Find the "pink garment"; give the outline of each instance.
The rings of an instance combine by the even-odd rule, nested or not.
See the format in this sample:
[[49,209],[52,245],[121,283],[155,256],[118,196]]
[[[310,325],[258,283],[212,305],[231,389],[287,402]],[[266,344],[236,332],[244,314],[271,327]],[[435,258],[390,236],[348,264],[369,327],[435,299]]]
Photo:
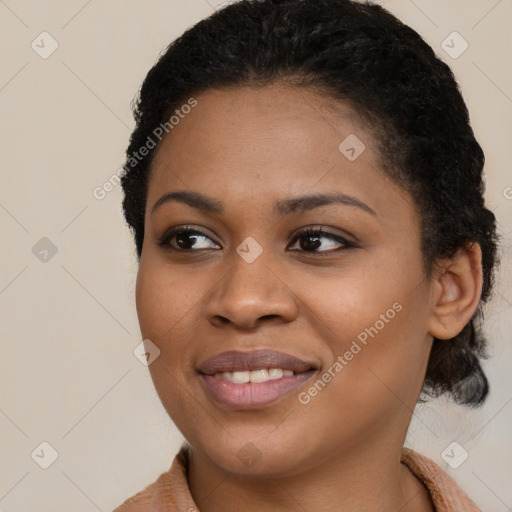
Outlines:
[[[200,512],[191,495],[187,480],[188,452],[185,444],[176,456],[169,470],[165,473],[161,474],[157,480],[115,509],[113,512]],[[408,448],[403,447],[402,451],[401,460],[426,487],[430,493],[436,512],[482,512],[480,508],[461,490],[453,479],[434,462],[428,458]]]

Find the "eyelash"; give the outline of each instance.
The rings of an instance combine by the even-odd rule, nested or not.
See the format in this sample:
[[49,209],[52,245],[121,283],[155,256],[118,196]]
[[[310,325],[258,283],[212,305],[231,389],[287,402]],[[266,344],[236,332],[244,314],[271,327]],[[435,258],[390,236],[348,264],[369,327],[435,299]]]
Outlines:
[[[293,245],[302,237],[317,235],[317,237],[323,238],[327,238],[341,244],[341,248],[317,252],[316,249],[312,251],[298,250],[294,248],[293,252],[304,252],[308,254],[313,254],[321,256],[329,255],[335,252],[343,251],[348,249],[357,248],[357,246],[340,236],[323,230],[322,227],[317,227],[313,228],[308,228],[295,235],[293,242],[292,240]],[[210,238],[205,234],[197,230],[190,227],[181,227],[172,230],[169,232],[164,234],[158,241],[158,245],[166,249],[177,252],[198,252],[198,250],[190,249],[182,249],[174,247],[169,243],[170,240],[179,235],[184,234],[192,234]]]

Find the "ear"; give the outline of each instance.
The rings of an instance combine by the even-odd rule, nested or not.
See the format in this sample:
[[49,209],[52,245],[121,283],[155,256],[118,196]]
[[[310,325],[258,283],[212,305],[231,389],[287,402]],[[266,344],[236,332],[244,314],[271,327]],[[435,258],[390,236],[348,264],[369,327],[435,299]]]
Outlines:
[[429,333],[437,339],[449,339],[459,334],[474,314],[480,301],[482,291],[483,281],[481,260],[482,256],[480,245],[474,242],[458,250],[454,256],[437,262],[432,285],[432,312],[428,326]]

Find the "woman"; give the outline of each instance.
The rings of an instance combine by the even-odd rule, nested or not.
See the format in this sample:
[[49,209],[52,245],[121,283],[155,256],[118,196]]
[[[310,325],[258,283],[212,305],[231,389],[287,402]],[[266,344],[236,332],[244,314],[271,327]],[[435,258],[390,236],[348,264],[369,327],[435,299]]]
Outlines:
[[134,234],[139,262],[136,291],[137,310],[152,379],[166,411],[187,440],[166,474],[117,508],[116,512],[160,510],[213,512],[237,510],[280,511],[475,511],[480,510],[445,472],[425,457],[403,446],[412,413],[422,391],[434,397],[448,392],[460,405],[482,405],[489,387],[479,362],[486,344],[479,331],[480,308],[490,295],[496,252],[495,218],[484,205],[482,175],[484,155],[470,128],[468,113],[451,71],[416,33],[379,6],[344,0],[259,0],[235,2],[194,26],[169,46],[145,79],[135,111],[137,125],[130,140],[123,179],[125,217]]

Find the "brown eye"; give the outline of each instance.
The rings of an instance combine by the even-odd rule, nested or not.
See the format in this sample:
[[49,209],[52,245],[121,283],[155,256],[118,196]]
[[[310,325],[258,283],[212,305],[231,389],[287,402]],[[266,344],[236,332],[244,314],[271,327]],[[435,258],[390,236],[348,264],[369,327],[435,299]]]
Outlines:
[[[319,253],[328,253],[345,249],[353,248],[356,246],[342,237],[325,231],[321,229],[318,228],[314,229],[309,229],[300,233],[295,237],[294,242],[297,241],[299,247],[302,252]],[[325,250],[317,250],[322,247]],[[298,249],[290,249],[295,251]]]
[[[186,251],[210,249],[213,248],[205,244],[204,240],[212,240],[208,236],[194,229],[183,228],[179,228],[165,234],[159,241],[158,244],[163,247],[168,247],[172,249]],[[213,242],[212,243],[216,249],[221,247]]]
[[[319,228],[305,230],[297,235],[294,239],[295,244],[298,248],[292,248],[289,250],[321,255],[357,247],[352,243],[338,235],[323,230]],[[181,227],[168,232],[158,241],[158,245],[176,251],[181,251],[196,252],[200,250],[215,249],[221,249],[219,245],[212,241],[210,237],[198,230],[184,227]],[[210,240],[210,244],[206,241]]]

